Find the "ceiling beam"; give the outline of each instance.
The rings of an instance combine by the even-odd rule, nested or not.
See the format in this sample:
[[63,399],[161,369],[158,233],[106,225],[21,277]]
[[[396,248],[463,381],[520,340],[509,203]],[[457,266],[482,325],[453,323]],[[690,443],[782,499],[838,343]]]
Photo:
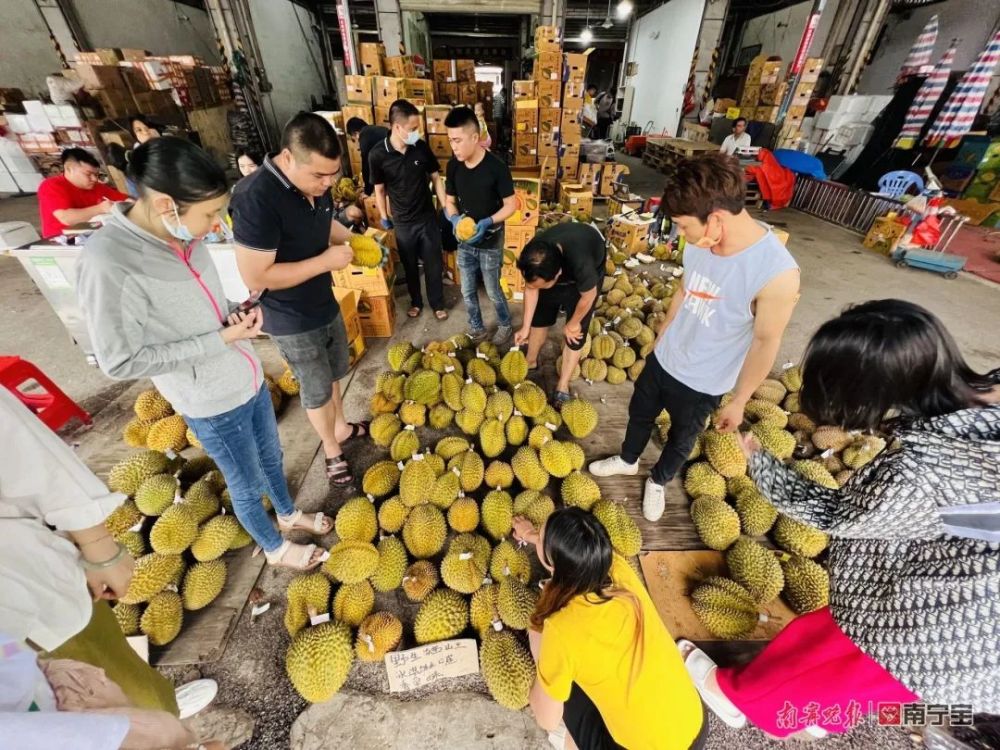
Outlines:
[[400,0],[400,10],[429,13],[486,14],[496,15],[501,14],[541,14],[542,0]]

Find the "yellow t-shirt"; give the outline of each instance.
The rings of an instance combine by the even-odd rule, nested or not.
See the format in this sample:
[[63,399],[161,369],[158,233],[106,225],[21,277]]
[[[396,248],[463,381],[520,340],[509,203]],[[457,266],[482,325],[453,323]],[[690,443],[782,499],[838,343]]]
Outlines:
[[599,710],[614,740],[629,750],[687,750],[696,738],[705,719],[700,698],[685,668],[680,654],[671,636],[662,622],[642,582],[624,559],[615,554],[610,575],[617,586],[637,596],[642,609],[644,624],[642,661],[633,685],[629,687],[637,622],[634,606],[628,599],[618,598],[602,604],[593,597],[576,596],[569,604],[546,620],[543,627],[538,670],[540,684],[553,699],[564,702],[568,699],[574,682],[586,693]]

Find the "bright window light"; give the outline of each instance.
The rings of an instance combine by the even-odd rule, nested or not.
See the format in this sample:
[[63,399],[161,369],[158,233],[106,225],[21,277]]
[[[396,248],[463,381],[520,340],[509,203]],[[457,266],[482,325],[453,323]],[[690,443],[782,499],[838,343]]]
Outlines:
[[624,19],[631,15],[633,8],[633,3],[629,0],[621,0],[616,7],[616,15],[619,20]]
[[580,32],[580,39],[584,44],[588,44],[592,41],[593,37],[593,32],[589,26]]

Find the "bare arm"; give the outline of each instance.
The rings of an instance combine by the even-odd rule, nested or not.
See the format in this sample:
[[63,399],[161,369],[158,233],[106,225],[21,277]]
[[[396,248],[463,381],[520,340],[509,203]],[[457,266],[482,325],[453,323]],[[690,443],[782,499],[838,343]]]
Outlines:
[[443,209],[448,203],[444,183],[439,172],[434,172],[431,176],[434,191],[439,204]]
[[495,225],[503,222],[515,213],[517,207],[516,196],[512,195],[503,199],[503,207],[491,217]]
[[383,220],[390,218],[388,211],[385,188],[384,184],[379,183],[374,185],[374,193],[376,205]]
[[111,203],[109,199],[104,199],[99,203],[91,207],[75,209],[60,209],[53,211],[54,218],[64,225],[71,226],[82,223],[88,222],[96,216],[107,213],[111,210]]
[[[350,240],[351,234],[350,230],[338,221],[331,221],[330,246],[346,245]],[[333,270],[337,270],[335,267]]]
[[452,217],[459,214],[456,196],[450,195],[446,195],[445,212],[447,217]]
[[684,290],[682,285],[680,289],[676,291],[667,310],[665,319],[661,326],[656,339],[657,345],[669,326],[676,316],[684,300]]
[[529,330],[539,299],[539,290],[532,288],[525,288],[524,292],[523,309],[523,320],[522,327]]
[[[353,254],[348,245],[333,245],[320,255],[302,261],[287,263],[276,263],[276,253],[250,249],[236,244],[236,258],[241,277],[249,289],[256,290],[269,289],[274,290],[285,289],[296,286],[319,275],[343,268],[351,262]],[[333,222],[333,226],[340,226],[345,233],[350,233],[337,222]],[[331,235],[335,232],[331,228]]]
[[[538,725],[546,731],[553,731],[559,726],[563,716],[563,704],[550,696],[543,688],[537,674],[529,695],[529,703]],[[540,657],[541,641],[541,634],[533,629],[528,629],[529,647],[533,657],[537,663]]]

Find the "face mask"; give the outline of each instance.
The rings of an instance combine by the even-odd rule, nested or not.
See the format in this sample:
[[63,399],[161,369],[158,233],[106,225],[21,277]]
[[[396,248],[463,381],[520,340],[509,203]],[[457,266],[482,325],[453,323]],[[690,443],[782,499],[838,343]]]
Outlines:
[[706,232],[699,240],[694,243],[697,246],[704,249],[710,249],[719,244],[722,239],[722,234],[721,225],[718,236],[713,239],[709,235],[709,226],[712,218],[710,215],[708,222],[706,222]]
[[413,131],[406,134],[405,141],[406,145],[411,146],[415,145],[420,139],[420,135],[419,131]]
[[234,238],[233,232],[226,221],[220,219],[219,223],[216,225],[217,231],[214,229],[205,235],[202,239],[206,243],[232,242]]
[[168,233],[176,239],[185,242],[192,242],[196,239],[187,227],[180,220],[176,205],[175,203],[172,208],[177,225],[173,226],[161,215],[161,220]]

